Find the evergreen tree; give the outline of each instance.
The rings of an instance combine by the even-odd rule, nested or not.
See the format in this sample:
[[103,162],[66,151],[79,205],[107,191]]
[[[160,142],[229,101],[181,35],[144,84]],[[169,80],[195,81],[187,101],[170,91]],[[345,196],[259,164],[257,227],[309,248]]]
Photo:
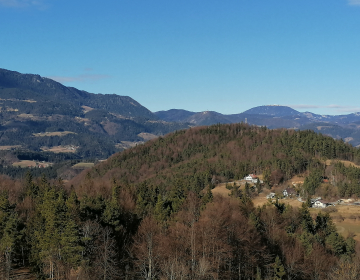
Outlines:
[[257,267],[257,271],[255,280],[262,280],[261,275],[261,271],[259,267]]
[[[0,192],[0,260],[4,257],[4,267],[2,271],[1,266],[1,260],[0,263],[0,275],[5,279],[10,279],[10,276],[14,255],[18,241],[21,237],[20,236],[18,225],[19,227],[19,221],[17,213],[14,210],[14,206],[9,203],[7,192]],[[3,270],[3,276],[1,274]]]
[[[209,186],[206,193],[202,198],[201,204],[202,203],[201,209],[204,209],[206,207],[207,203],[209,203],[213,201],[213,195],[210,188]],[[236,187],[235,185],[234,187]]]
[[121,218],[122,212],[117,198],[118,196],[118,190],[115,186],[112,191],[112,195],[111,199],[106,201],[105,203],[105,207],[102,218],[103,222],[111,226],[116,230],[114,231],[119,231],[122,227],[121,222]]
[[167,210],[164,206],[164,201],[163,203],[162,195],[159,195],[158,198],[158,200],[155,206],[154,211],[154,218],[158,221],[160,222],[164,222],[166,220],[167,216]]
[[81,261],[82,257],[81,253],[83,250],[82,246],[80,246],[79,230],[74,220],[70,219],[67,219],[66,224],[61,233],[60,242],[59,242],[61,250],[61,255],[64,262],[68,265],[73,268],[77,268]]
[[81,255],[82,249],[80,245],[79,232],[75,221],[73,215],[75,196],[71,197],[70,201],[66,201],[65,193],[61,190],[57,191],[54,187],[48,185],[43,179],[41,191],[42,196],[37,199],[35,215],[31,223],[31,230],[30,234],[31,244],[31,260],[41,269],[42,273],[51,279],[65,275],[70,268],[76,268],[79,264],[81,260]]
[[314,232],[314,223],[309,211],[308,207],[307,207],[306,203],[303,203],[301,208],[299,212],[300,216],[300,219],[303,230],[304,230],[309,233],[313,234]]
[[279,280],[284,279],[284,278],[286,274],[285,269],[279,257],[280,256],[277,256],[273,265],[274,276],[273,277],[274,280]]
[[326,239],[326,243],[327,247],[333,251],[335,255],[339,256],[345,253],[346,253],[346,243],[343,237],[336,232],[332,232]]

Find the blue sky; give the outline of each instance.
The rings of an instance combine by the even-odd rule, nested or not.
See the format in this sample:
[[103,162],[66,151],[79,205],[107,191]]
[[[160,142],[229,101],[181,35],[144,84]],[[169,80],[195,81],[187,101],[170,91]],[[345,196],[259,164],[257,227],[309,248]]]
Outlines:
[[69,86],[95,93],[113,93],[130,96],[152,111],[165,110],[174,108],[195,111],[211,110],[226,114],[239,113],[256,106],[273,104],[288,105],[300,111],[309,111],[321,114],[344,114],[360,111],[360,0],[200,0],[183,1],[163,0],[74,1],[58,0],[0,0],[0,68],[49,77]]

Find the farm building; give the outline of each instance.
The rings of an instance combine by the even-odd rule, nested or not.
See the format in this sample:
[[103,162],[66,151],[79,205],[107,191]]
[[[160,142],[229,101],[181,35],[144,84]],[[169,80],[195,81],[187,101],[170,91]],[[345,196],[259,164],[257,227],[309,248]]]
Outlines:
[[318,208],[324,208],[328,206],[329,204],[329,202],[322,200],[318,200],[314,202],[313,207]]
[[291,188],[285,188],[287,189],[283,190],[283,193],[284,197],[293,197],[297,196],[297,193],[295,189]]
[[248,176],[244,177],[244,180],[249,181],[253,183],[257,183],[258,177],[254,174],[249,174]]

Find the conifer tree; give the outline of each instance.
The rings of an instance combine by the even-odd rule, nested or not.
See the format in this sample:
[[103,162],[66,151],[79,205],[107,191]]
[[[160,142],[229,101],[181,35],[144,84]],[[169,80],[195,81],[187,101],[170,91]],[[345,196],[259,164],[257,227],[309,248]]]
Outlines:
[[83,249],[80,245],[79,231],[75,221],[71,219],[67,219],[65,226],[62,231],[60,239],[61,253],[62,258],[64,262],[68,265],[73,268],[77,268],[79,265],[82,258],[81,251],[82,253]]
[[343,237],[336,232],[332,232],[328,237],[327,235],[326,242],[327,246],[335,253],[335,255],[339,256],[345,253],[346,251],[346,243]]
[[[0,192],[0,274],[4,279],[10,279],[11,273],[12,263],[17,242],[20,238],[20,234],[18,229],[19,221],[17,214],[14,210],[14,206],[9,203],[7,192]],[[3,265],[1,264],[1,259],[5,259]],[[1,267],[3,266],[3,270]]]
[[301,223],[303,230],[307,231],[309,233],[313,234],[314,232],[314,223],[307,206],[304,202],[299,212],[300,216]]
[[262,280],[261,275],[261,271],[259,267],[257,267],[257,271],[255,280]]
[[31,173],[29,170],[26,174],[25,179],[25,185],[26,195],[32,198],[36,198],[37,197],[39,193],[39,189],[37,185],[33,182],[33,178]]
[[284,277],[286,274],[284,266],[283,266],[279,257],[280,256],[277,256],[273,265],[274,276],[273,279],[275,280],[279,280],[284,279]]
[[163,200],[162,195],[159,195],[158,198],[158,200],[155,206],[154,211],[154,218],[159,222],[164,222],[166,220],[167,214],[167,209],[164,208],[164,204]]
[[72,188],[72,190],[69,197],[67,198],[66,203],[67,213],[66,213],[68,217],[69,218],[76,221],[79,221],[80,215],[80,203],[77,196],[75,191]]
[[117,198],[118,196],[118,190],[115,186],[112,191],[112,195],[111,199],[106,201],[105,204],[105,210],[104,210],[102,218],[105,223],[112,226],[115,230],[115,231],[119,231],[121,228],[121,216],[122,212]]
[[211,191],[210,187],[208,187],[207,190],[206,194],[202,197],[202,204],[201,208],[204,209],[206,206],[206,204],[213,201],[213,195]]
[[82,248],[80,247],[79,232],[74,217],[74,208],[76,205],[76,196],[70,196],[70,200],[66,202],[66,196],[63,190],[57,191],[54,187],[49,185],[43,178],[41,186],[41,196],[37,200],[35,215],[31,224],[32,232],[30,232],[32,261],[35,262],[42,271],[48,278],[53,279],[67,273],[70,268],[75,268],[80,264]]

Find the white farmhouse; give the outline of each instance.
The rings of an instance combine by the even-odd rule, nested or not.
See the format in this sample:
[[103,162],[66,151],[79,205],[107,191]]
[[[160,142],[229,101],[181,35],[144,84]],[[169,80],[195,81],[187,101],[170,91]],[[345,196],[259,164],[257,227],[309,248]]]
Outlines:
[[323,200],[318,200],[314,202],[313,207],[320,208],[325,208],[327,207],[329,203]]
[[253,183],[257,183],[258,177],[254,174],[249,174],[248,176],[244,177],[244,180],[249,181]]

